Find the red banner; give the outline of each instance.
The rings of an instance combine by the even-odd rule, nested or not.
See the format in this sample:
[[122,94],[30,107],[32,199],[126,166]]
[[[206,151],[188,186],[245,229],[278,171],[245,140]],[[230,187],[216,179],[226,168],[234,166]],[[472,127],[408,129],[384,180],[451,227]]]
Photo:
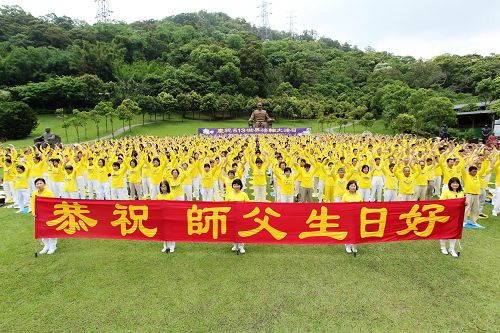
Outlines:
[[227,242],[293,244],[347,244],[434,239],[461,239],[465,203],[464,199],[410,202],[354,203],[300,203],[230,202],[148,201],[116,201],[59,199],[36,197],[35,238],[107,238],[139,240],[194,242]]

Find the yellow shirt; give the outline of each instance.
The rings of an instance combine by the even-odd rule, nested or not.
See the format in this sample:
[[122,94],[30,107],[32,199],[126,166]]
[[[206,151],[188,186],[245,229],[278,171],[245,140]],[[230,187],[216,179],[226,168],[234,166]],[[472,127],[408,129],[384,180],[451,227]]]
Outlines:
[[342,195],[342,202],[362,202],[363,200],[362,195],[358,192],[357,191],[353,194],[352,194],[348,191]]
[[4,170],[3,169],[4,175],[4,181],[7,182],[13,181],[16,173],[16,168],[15,170],[14,164],[12,164],[9,166],[2,162],[0,162],[0,168],[1,166]]
[[480,177],[478,172],[475,176],[471,176],[470,174],[464,172],[463,176],[464,184],[464,192],[467,194],[472,194],[479,195],[481,191]]
[[96,168],[97,170],[97,165],[95,164],[91,165],[87,165],[87,179],[90,180],[97,180],[97,173]]
[[54,165],[49,165],[48,170],[48,179],[54,182],[64,182],[64,179],[65,171],[63,167],[62,163],[59,163],[57,167],[52,166]]
[[371,186],[372,173],[370,170],[368,173],[360,172],[359,174],[358,187],[364,189],[371,189],[372,185]]
[[311,167],[308,172],[305,168],[301,168],[300,174],[300,178],[299,178],[301,181],[300,186],[304,188],[312,188],[313,186],[313,179],[314,171],[312,167]]
[[64,177],[64,187],[63,191],[66,192],[77,192],[76,176],[77,176],[75,171],[73,170],[69,175],[65,170]]
[[246,192],[242,191],[240,191],[237,193],[233,190],[235,189],[230,189],[232,190],[227,191],[226,196],[226,201],[245,202],[251,201],[250,200]]
[[441,193],[440,200],[463,198],[464,198],[464,191],[458,192],[456,192],[450,191],[448,188]]
[[126,173],[127,169],[125,167],[121,166],[116,172],[113,168],[113,170],[111,173],[111,188],[124,188],[125,186],[125,181]]
[[201,187],[204,188],[212,188],[213,186],[213,169],[210,169],[207,173],[204,169],[201,173],[202,180],[201,181]]
[[19,173],[16,170],[16,172],[14,180],[14,190],[19,189],[28,189],[28,183],[29,171],[27,170],[23,171],[25,172]]
[[182,182],[185,175],[186,174],[183,174],[174,179],[172,176],[168,177],[168,181],[170,185],[171,193],[172,193],[174,198],[183,196],[184,194],[182,187]]
[[31,207],[32,213],[35,217],[35,197],[39,196],[42,197],[52,197],[53,199],[54,195],[52,191],[50,191],[46,186],[42,192],[43,193],[39,193],[38,190],[36,190],[32,193],[31,198]]
[[157,193],[156,200],[174,200],[174,195],[171,193],[163,194],[159,193],[158,195]]
[[102,166],[104,167],[97,166],[96,171],[96,180],[99,182],[103,183],[108,182],[108,174],[112,171],[106,166]]
[[253,177],[253,185],[256,186],[264,186],[267,184],[267,180],[266,173],[269,163],[270,162],[265,162],[260,168],[254,163],[250,164],[252,169]]
[[337,175],[335,178],[334,183],[334,196],[337,197],[343,197],[343,196],[347,191],[346,187],[349,180],[349,178],[345,174],[343,178],[341,178]]
[[399,181],[399,193],[402,194],[408,195],[412,195],[414,194],[415,174],[410,174],[410,176],[408,177],[404,176],[404,174],[398,172],[396,175]]
[[36,163],[32,163],[30,167],[29,177],[34,178],[39,178],[43,177],[43,173],[45,172],[45,168],[46,164],[43,159],[40,162]]
[[398,189],[398,180],[395,174],[389,170],[385,168],[383,170],[385,177],[385,182],[384,187],[385,189],[396,190]]
[[141,178],[141,170],[143,170],[142,166],[143,165],[139,164],[134,167],[130,166],[128,166],[129,176],[129,182],[132,183],[141,183],[142,179]]
[[275,175],[278,180],[280,181],[281,185],[281,186],[280,190],[282,195],[292,195],[294,194],[294,190],[295,180],[299,177],[299,173],[292,175],[291,174],[288,178],[284,173],[276,173]]

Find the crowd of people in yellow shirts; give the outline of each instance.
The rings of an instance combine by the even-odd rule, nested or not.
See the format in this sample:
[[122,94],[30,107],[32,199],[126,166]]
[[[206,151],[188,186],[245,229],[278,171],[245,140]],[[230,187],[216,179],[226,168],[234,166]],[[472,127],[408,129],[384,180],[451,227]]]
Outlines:
[[[321,134],[304,136],[265,135],[251,136],[232,135],[221,137],[188,136],[163,138],[142,136],[80,144],[66,145],[53,149],[48,146],[38,149],[34,147],[18,150],[11,146],[0,147],[0,165],[4,173],[3,185],[7,202],[14,202],[9,207],[16,208],[21,213],[34,212],[33,199],[36,195],[78,199],[126,200],[147,199],[158,200],[249,201],[248,191],[253,201],[300,202],[312,202],[314,197],[320,202],[398,201],[441,199],[466,197],[466,216],[470,216],[470,225],[479,229],[478,219],[482,214],[491,173],[500,172],[500,159],[496,150],[482,145],[464,144],[436,139],[423,139],[410,136],[368,136],[337,134]],[[49,240],[41,253],[53,253],[56,248],[53,240]],[[456,256],[454,240],[448,249],[442,241],[441,251]],[[500,212],[500,195],[494,197],[493,216]],[[166,241],[162,251],[175,251],[175,243]],[[244,244],[234,244],[233,251],[245,252]],[[346,245],[347,253],[357,252],[356,245]],[[500,187],[500,176],[495,184]]]

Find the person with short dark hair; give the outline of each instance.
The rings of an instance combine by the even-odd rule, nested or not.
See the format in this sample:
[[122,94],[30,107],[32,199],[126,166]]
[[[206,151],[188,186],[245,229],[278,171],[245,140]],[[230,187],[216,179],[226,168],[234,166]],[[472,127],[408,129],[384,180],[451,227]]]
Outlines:
[[[49,197],[54,198],[54,193],[46,186],[46,182],[44,178],[37,178],[34,182],[35,186],[35,190],[32,194],[31,199],[31,212],[36,219],[36,212],[35,199],[37,196],[42,197]],[[57,238],[42,238],[41,240],[44,245],[43,249],[38,253],[42,254],[46,254],[51,255],[56,251],[57,247]]]
[[[232,189],[228,189],[227,191],[225,200],[235,202],[247,202],[251,201],[248,196],[243,190],[243,182],[239,179],[234,179],[232,182]],[[241,253],[245,253],[244,243],[233,243],[231,250],[234,251],[238,251]]]
[[[356,181],[354,180],[350,180],[347,184],[346,188],[347,192],[342,196],[342,202],[363,202],[363,198],[362,196],[358,191],[358,185]],[[345,244],[345,249],[347,253],[354,253],[358,252],[357,248],[355,244]]]
[[[441,200],[464,198],[464,192],[460,183],[460,179],[456,177],[451,177],[448,183],[448,189],[442,192],[440,199]],[[449,239],[449,249],[446,248],[446,240],[440,240],[441,252],[446,255],[450,254],[452,256],[457,258],[458,254],[455,251],[456,239]]]
[[[171,188],[169,182],[166,180],[162,180],[159,185],[158,192],[159,193],[155,196],[155,200],[175,200],[174,196],[171,192]],[[162,253],[166,252],[168,248],[170,253],[172,253],[176,250],[175,249],[176,242],[166,241],[163,243],[163,247],[161,251]]]

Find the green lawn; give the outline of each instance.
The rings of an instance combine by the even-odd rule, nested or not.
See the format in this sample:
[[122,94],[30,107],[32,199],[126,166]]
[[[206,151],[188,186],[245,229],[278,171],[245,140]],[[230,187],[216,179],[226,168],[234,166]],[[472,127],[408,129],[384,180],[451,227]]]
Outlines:
[[[62,121],[54,115],[42,114],[44,115],[38,115],[38,120],[39,122],[37,127],[27,138],[19,140],[10,140],[2,144],[7,145],[12,144],[16,147],[25,147],[33,144],[33,139],[43,134],[47,127],[51,128],[51,132],[61,136],[63,144],[68,143],[77,143],[77,134],[75,128],[73,127],[68,128],[68,142],[66,139],[65,131],[62,127]],[[91,140],[97,138],[97,128],[95,123],[89,123],[87,129],[87,137],[85,137],[85,132],[84,128],[79,128],[80,137],[80,141]],[[108,130],[106,133],[106,126],[104,118],[99,125],[100,129],[99,133],[101,137],[106,134],[111,134],[111,126],[108,120]],[[114,118],[113,125],[115,131],[123,126],[121,121]],[[136,116],[131,123],[134,124],[138,124],[142,123],[142,116]],[[146,118],[146,122],[148,122],[148,118]]]
[[464,230],[462,256],[458,259],[442,255],[437,241],[423,241],[362,245],[357,259],[344,253],[342,246],[247,245],[247,254],[238,256],[230,252],[230,244],[179,243],[174,254],[165,255],[160,252],[161,244],[152,242],[80,239],[61,239],[55,255],[34,257],[33,223],[31,216],[15,214],[11,209],[0,208],[0,286],[0,332],[301,332],[499,332],[499,301],[500,217],[481,220],[486,230]]

